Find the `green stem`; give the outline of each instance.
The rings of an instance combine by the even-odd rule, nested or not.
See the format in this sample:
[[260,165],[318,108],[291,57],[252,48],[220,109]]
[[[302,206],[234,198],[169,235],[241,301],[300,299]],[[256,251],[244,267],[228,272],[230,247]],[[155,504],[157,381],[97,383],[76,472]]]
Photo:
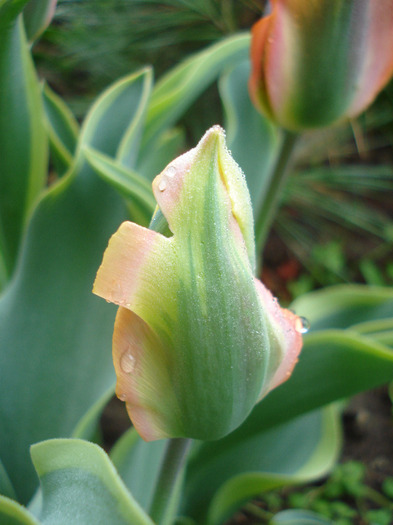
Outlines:
[[166,512],[171,500],[178,476],[181,471],[185,457],[191,443],[191,439],[180,438],[175,439],[169,439],[166,450],[161,466],[160,472],[156,484],[153,498],[150,510],[150,516],[155,523],[159,525],[164,523]]
[[281,146],[274,169],[272,171],[269,183],[265,194],[257,217],[255,223],[256,246],[257,252],[257,257],[260,257],[278,208],[280,203],[281,192],[285,184],[287,175],[289,171],[288,169],[298,137],[298,135],[288,131],[284,131]]

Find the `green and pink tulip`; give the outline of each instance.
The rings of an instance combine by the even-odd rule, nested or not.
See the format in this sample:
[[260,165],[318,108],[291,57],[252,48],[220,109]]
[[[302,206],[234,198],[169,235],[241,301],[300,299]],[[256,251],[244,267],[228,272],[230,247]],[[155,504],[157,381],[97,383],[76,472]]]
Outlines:
[[116,393],[126,404],[130,417],[141,436],[147,441],[169,437],[189,437],[204,440],[219,439],[240,425],[260,399],[290,376],[302,345],[298,317],[291,312],[280,308],[276,300],[254,276],[255,263],[253,222],[250,198],[243,174],[226,148],[224,132],[220,127],[212,127],[204,136],[197,147],[173,161],[153,182],[154,195],[173,235],[169,237],[131,222],[124,222],[110,240],[94,285],[94,293],[120,306],[116,318],[113,340],[113,356],[117,379]]
[[251,51],[252,73],[250,80],[250,94],[258,109],[281,126],[293,131],[298,131],[332,124],[341,119],[355,116],[366,108],[390,79],[393,73],[393,0],[271,0],[272,12],[253,26]]

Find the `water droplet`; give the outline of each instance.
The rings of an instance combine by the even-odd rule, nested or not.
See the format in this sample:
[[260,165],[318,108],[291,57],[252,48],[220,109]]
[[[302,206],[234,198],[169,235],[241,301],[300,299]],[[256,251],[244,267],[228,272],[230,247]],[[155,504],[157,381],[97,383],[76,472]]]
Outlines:
[[129,351],[128,349],[122,356],[120,361],[120,365],[123,372],[128,374],[132,372],[133,372],[135,365],[135,359]]
[[175,166],[171,165],[166,169],[165,174],[167,177],[172,178],[176,175],[177,170]]
[[119,400],[124,401],[126,400],[126,394],[124,393],[119,393],[118,395],[117,393],[117,398],[118,396]]
[[158,189],[162,192],[165,190],[167,185],[165,179],[163,178],[162,177],[158,185]]
[[295,330],[299,333],[303,334],[308,332],[310,327],[310,324],[308,320],[304,317],[301,317],[301,316],[297,318],[295,324]]

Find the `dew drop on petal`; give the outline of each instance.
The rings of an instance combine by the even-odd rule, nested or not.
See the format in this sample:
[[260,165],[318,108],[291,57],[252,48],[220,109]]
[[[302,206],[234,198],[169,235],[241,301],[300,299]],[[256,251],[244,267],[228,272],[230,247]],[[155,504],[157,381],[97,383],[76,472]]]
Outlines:
[[301,316],[297,318],[295,324],[295,330],[299,333],[303,334],[308,332],[310,327],[310,324],[308,320],[304,317],[301,317]]
[[127,350],[128,351],[124,352],[120,360],[120,365],[123,372],[128,374],[132,372],[134,372],[133,371],[135,367],[135,359],[129,351]]
[[126,395],[125,393],[121,393],[116,396],[120,399],[118,400],[125,401],[126,399]]
[[162,192],[165,190],[167,185],[165,179],[161,178],[161,179],[158,185],[158,189]]
[[171,165],[165,170],[165,175],[170,178],[174,177],[176,174],[177,170],[175,166]]

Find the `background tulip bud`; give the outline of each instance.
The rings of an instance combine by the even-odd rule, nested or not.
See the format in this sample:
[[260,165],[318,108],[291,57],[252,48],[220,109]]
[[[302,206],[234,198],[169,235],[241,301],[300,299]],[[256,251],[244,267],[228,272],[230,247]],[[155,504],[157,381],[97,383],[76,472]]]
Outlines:
[[352,117],[366,108],[393,75],[393,0],[271,0],[272,12],[253,26],[251,48],[252,74],[250,80],[250,93],[256,107],[284,128],[295,131],[327,125],[345,117]]
[[126,401],[129,414],[136,428],[146,441],[167,437],[189,437],[206,440],[220,438],[238,427],[251,411],[255,403],[271,389],[289,377],[301,348],[301,337],[296,328],[297,316],[279,307],[277,302],[258,280],[253,277],[254,247],[252,211],[244,176],[226,148],[223,129],[214,126],[204,136],[197,147],[172,162],[153,182],[154,194],[174,236],[168,237],[130,222],[123,223],[111,239],[95,281],[94,292],[108,300],[120,305],[116,320],[113,341],[113,356],[117,379],[117,396]]

